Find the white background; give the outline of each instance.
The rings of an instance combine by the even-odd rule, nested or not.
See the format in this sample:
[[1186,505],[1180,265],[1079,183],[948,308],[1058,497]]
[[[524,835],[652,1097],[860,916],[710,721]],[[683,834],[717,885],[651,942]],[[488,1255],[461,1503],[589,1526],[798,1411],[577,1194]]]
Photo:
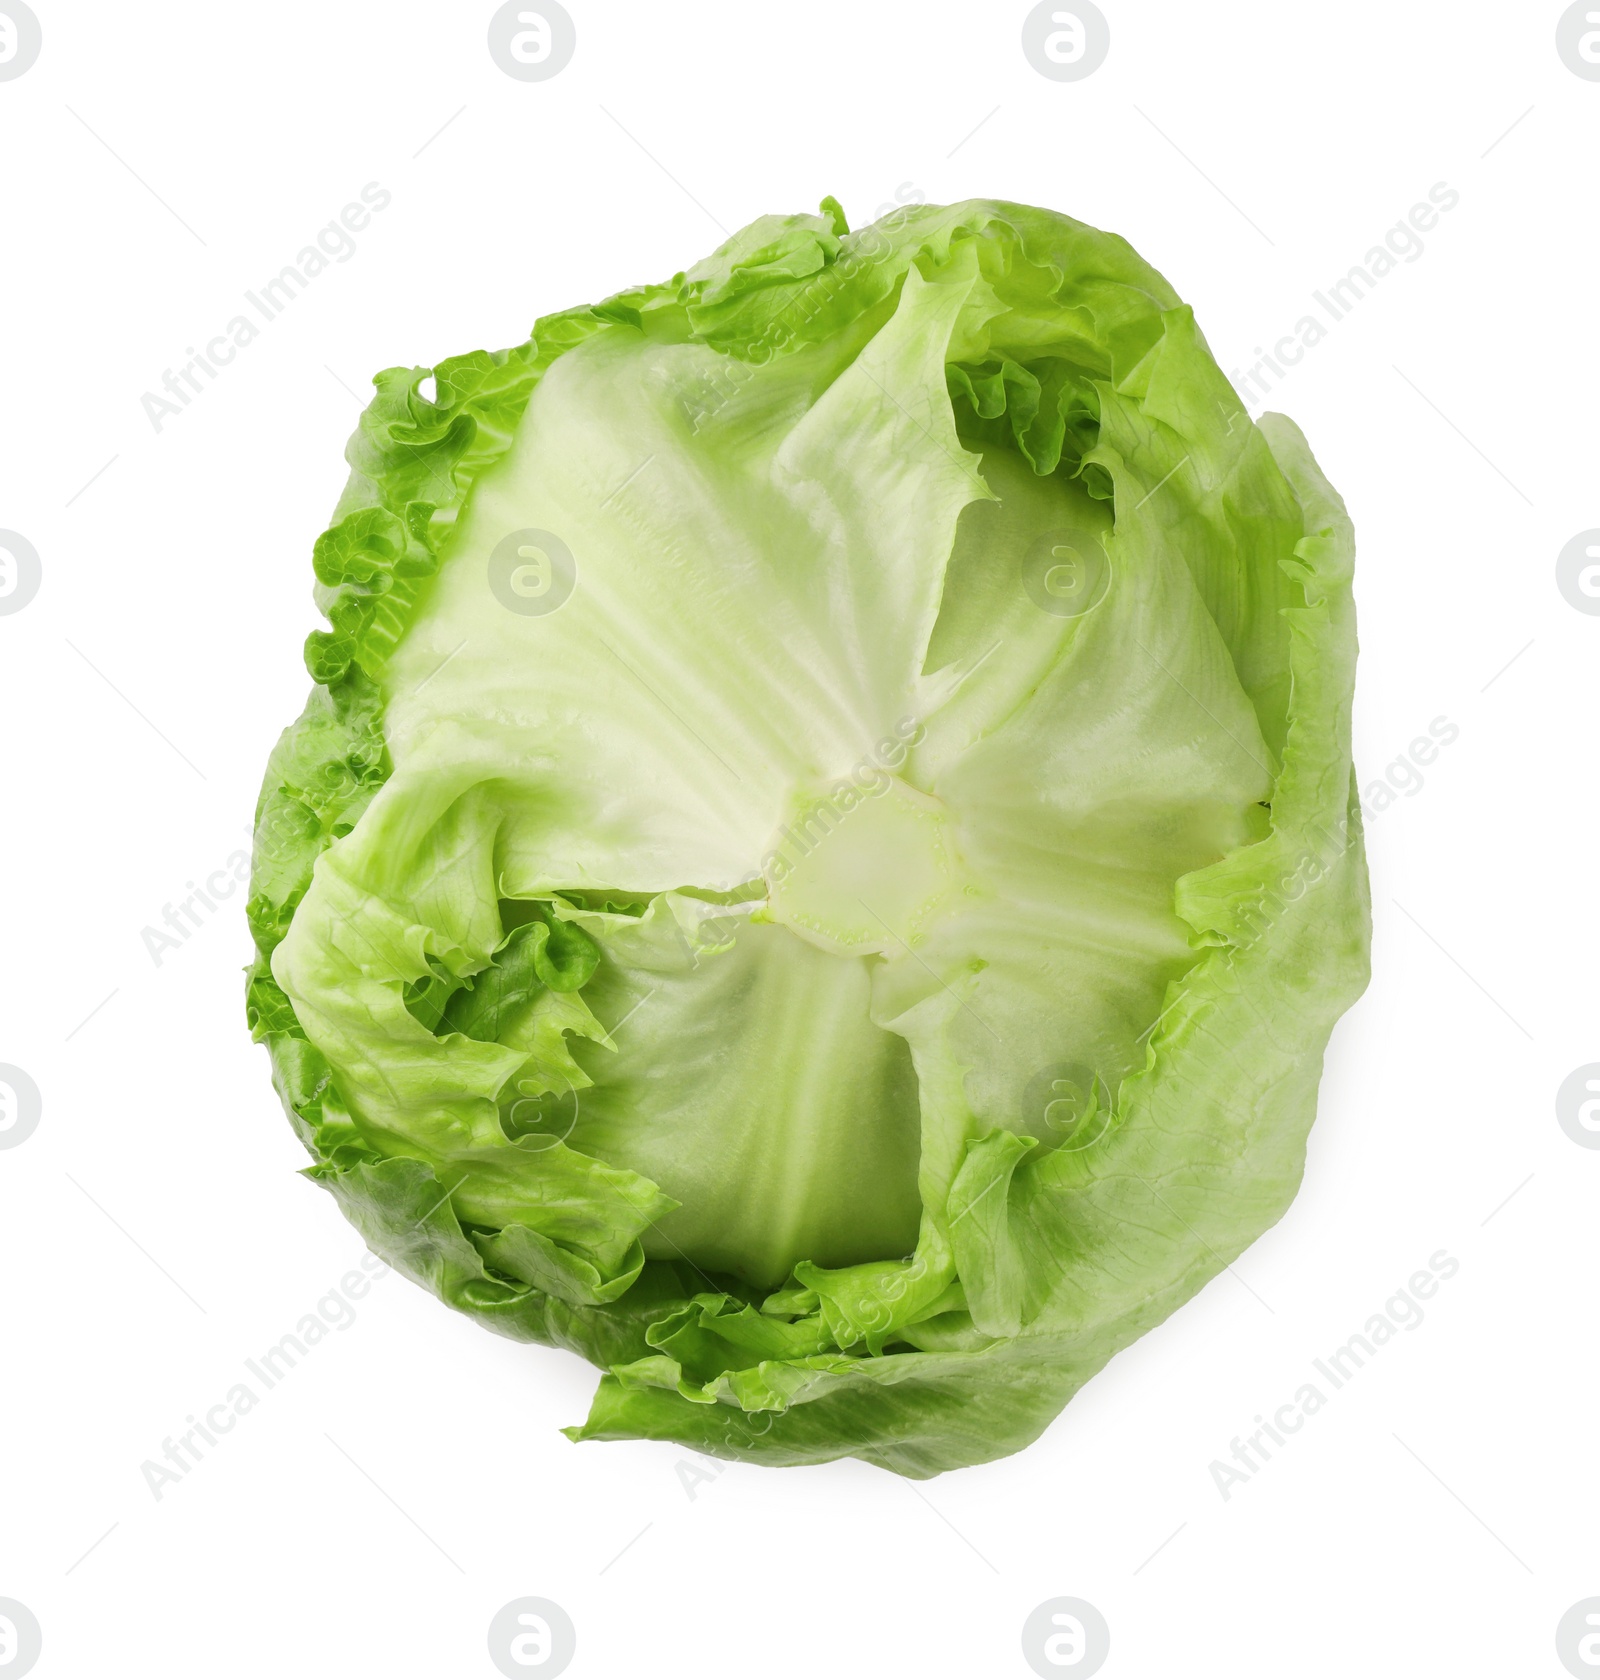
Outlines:
[[[1556,1125],[1556,1086],[1596,1059],[1593,724],[1600,625],[1557,593],[1557,550],[1596,524],[1593,175],[1600,91],[1557,58],[1554,6],[1104,2],[1111,54],[1081,83],[1047,81],[1022,57],[1020,4],[571,4],[578,52],[551,81],[514,82],[487,55],[488,4],[34,5],[45,32],[38,64],[0,89],[5,399],[0,408],[0,518],[43,556],[38,598],[0,623],[5,749],[0,1060],[25,1067],[44,1093],[38,1132],[0,1157],[0,1583],[45,1629],[39,1676],[490,1676],[485,1627],[512,1596],[551,1597],[578,1625],[574,1675],[1023,1676],[1022,1619],[1049,1596],[1087,1598],[1111,1625],[1109,1676],[1558,1676],[1556,1620],[1600,1585],[1594,1530],[1595,1190],[1600,1161]],[[594,1374],[571,1355],[499,1341],[395,1276],[158,1503],[140,1469],[352,1268],[362,1248],[304,1164],[242,1023],[243,893],[157,968],[140,931],[244,845],[265,754],[303,701],[313,543],[345,478],[341,453],[375,369],[520,341],[535,316],[683,269],[759,212],[807,210],[833,192],[859,225],[904,187],[936,202],[983,194],[1046,205],[1126,235],[1191,302],[1225,370],[1282,335],[1438,181],[1461,200],[1274,394],[1303,427],[1357,522],[1362,653],[1356,756],[1370,785],[1441,715],[1460,729],[1414,791],[1371,819],[1375,980],[1334,1038],[1303,1191],[1284,1221],[1188,1306],[1112,1364],[1028,1452],[917,1486],[854,1462],[796,1471],[711,1466],[668,1444],[570,1445],[555,1431],[584,1417]],[[139,401],[372,180],[394,199],[338,263],[159,434]],[[1222,1499],[1209,1469],[1442,1247],[1460,1272],[1260,1473]]]

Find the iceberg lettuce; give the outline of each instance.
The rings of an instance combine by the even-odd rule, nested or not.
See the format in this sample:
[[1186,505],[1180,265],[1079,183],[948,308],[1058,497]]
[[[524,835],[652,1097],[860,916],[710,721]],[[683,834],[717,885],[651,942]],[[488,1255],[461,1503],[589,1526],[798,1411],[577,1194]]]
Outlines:
[[1327,1036],[1366,980],[1370,913],[1348,734],[1356,652],[1349,520],[1290,421],[1247,416],[1179,297],[1124,241],[1054,213],[995,201],[909,208],[856,233],[829,199],[818,215],[764,216],[687,273],[542,319],[516,348],[383,373],[347,453],[353,475],[313,558],[325,628],[306,643],[312,698],[271,755],[257,812],[247,1013],[319,1182],[382,1257],[494,1331],[579,1352],[604,1372],[580,1440],[648,1437],[774,1465],[854,1457],[918,1478],[1021,1448],[1114,1353],[1170,1314],[1281,1215],[1298,1186]]

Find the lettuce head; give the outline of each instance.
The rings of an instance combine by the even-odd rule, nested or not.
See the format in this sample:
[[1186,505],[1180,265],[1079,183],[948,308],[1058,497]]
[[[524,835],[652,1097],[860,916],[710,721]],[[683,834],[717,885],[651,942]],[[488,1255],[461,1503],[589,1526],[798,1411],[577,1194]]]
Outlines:
[[919,1478],[1026,1445],[1113,1354],[1166,1317],[1279,1217],[1297,1189],[1327,1036],[1365,983],[1370,920],[1348,733],[1356,651],[1348,517],[1289,420],[1248,417],[1177,294],[1122,240],[1052,212],[992,201],[909,208],[857,233],[830,199],[818,215],[765,216],[673,280],[544,317],[517,347],[383,372],[347,453],[353,474],[312,559],[327,626],[307,641],[312,697],[271,755],[257,813],[248,1014],[318,1181],[379,1255],[493,1331],[580,1352],[604,1373],[578,1440],[648,1437],[778,1466],[853,1456]]

